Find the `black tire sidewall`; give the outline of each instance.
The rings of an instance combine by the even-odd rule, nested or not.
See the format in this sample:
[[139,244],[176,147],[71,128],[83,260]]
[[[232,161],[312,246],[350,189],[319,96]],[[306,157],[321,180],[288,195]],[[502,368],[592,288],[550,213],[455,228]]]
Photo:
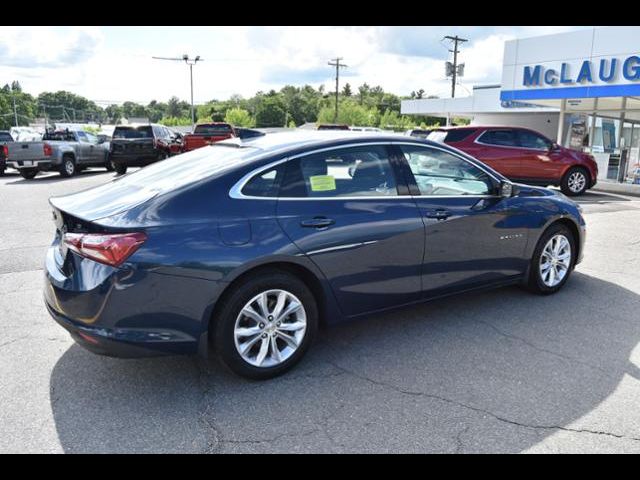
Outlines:
[[[214,321],[213,332],[213,346],[220,361],[232,371],[241,376],[256,380],[262,380],[275,377],[286,372],[299,362],[313,342],[318,328],[318,308],[313,294],[304,283],[297,278],[284,272],[272,272],[262,274],[239,285],[224,301]],[[263,368],[253,366],[244,361],[235,347],[234,332],[235,322],[238,314],[248,301],[260,293],[271,289],[280,289],[288,291],[297,297],[302,303],[305,309],[307,320],[307,326],[304,339],[298,349],[291,357],[281,364],[275,367]]]
[[[529,281],[528,285],[530,290],[543,295],[552,294],[560,290],[568,280],[575,266],[577,250],[576,249],[576,240],[573,234],[567,226],[560,224],[556,224],[550,226],[543,234],[540,238],[537,244],[531,261]],[[565,235],[569,241],[571,246],[571,262],[569,270],[563,279],[558,285],[551,287],[544,284],[540,273],[539,264],[541,255],[544,248],[550,238],[559,233]]]
[[[70,177],[74,176],[77,172],[78,170],[74,159],[70,157],[66,156],[62,158],[62,163],[60,167],[60,174],[64,177]],[[73,173],[71,173],[71,174],[67,172],[66,165],[70,161],[73,165]]]
[[115,171],[120,175],[122,175],[126,174],[127,168],[127,166],[125,165],[120,164],[116,163],[114,166]]
[[[571,167],[567,172],[562,179],[561,184],[561,190],[565,195],[570,196],[578,196],[584,194],[590,186],[590,180],[588,172],[584,168],[578,167]],[[578,192],[574,192],[570,190],[568,183],[569,178],[572,174],[577,172],[582,173],[585,178],[585,185],[582,191]]]

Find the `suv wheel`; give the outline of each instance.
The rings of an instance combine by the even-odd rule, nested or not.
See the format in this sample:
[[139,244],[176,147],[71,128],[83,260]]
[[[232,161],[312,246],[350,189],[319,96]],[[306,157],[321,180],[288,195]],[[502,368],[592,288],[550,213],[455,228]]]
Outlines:
[[63,156],[62,163],[60,167],[60,172],[61,176],[68,178],[74,176],[76,173],[76,164],[74,159],[70,156]]
[[126,174],[127,170],[127,165],[126,165],[119,163],[115,163],[114,166],[114,168],[117,174],[122,175]]
[[268,379],[284,373],[298,363],[313,341],[318,325],[318,311],[314,296],[304,283],[297,278],[282,272],[272,271],[250,279],[238,286],[224,302],[215,320],[214,344],[219,359],[236,374],[253,379]]
[[566,226],[559,224],[548,227],[539,240],[531,260],[528,287],[531,291],[541,294],[550,294],[555,293],[561,289],[567,281],[575,265],[576,249],[574,236]]
[[37,169],[19,169],[19,172],[21,176],[25,179],[33,179],[37,175],[38,171]]
[[115,165],[108,155],[107,158],[105,162],[105,167],[108,172],[114,171],[115,169]]
[[561,189],[564,194],[570,196],[577,196],[583,194],[589,186],[589,176],[585,169],[578,167],[573,167],[563,176],[561,183]]

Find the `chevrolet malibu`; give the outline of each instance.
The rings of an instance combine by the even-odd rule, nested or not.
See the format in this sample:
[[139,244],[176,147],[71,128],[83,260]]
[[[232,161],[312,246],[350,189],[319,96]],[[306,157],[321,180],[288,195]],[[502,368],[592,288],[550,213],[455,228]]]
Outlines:
[[320,324],[330,324],[475,289],[520,284],[541,295],[560,291],[582,256],[585,225],[578,206],[561,194],[542,188],[514,184],[481,162],[447,145],[401,136],[344,132],[275,133],[249,140],[231,139],[171,158],[84,192],[50,199],[57,234],[46,256],[45,303],[51,315],[77,342],[95,353],[126,357],[165,354],[214,353],[235,373],[258,380],[281,374],[295,365],[309,348]]

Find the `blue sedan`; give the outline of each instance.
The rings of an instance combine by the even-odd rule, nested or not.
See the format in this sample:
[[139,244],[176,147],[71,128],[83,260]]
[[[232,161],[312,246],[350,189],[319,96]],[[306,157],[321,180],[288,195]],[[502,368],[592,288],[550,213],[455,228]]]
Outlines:
[[98,354],[127,357],[161,354],[187,354],[215,352],[225,365],[241,376],[262,379],[281,374],[295,365],[309,348],[320,324],[330,324],[393,308],[481,288],[520,284],[539,294],[551,294],[561,289],[582,257],[585,225],[578,206],[562,194],[543,188],[514,184],[487,166],[452,147],[403,136],[345,132],[268,133],[248,140],[232,139],[168,159],[84,192],[50,199],[57,233],[46,257],[45,303],[51,315],[83,346]]

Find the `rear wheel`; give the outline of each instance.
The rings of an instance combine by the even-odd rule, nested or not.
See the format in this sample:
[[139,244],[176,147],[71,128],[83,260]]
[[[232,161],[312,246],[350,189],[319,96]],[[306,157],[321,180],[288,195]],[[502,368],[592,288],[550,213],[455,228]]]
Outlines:
[[564,194],[570,196],[577,196],[582,194],[589,188],[589,177],[587,171],[580,167],[574,167],[568,170],[562,179],[561,184],[561,189]]
[[115,170],[115,166],[109,156],[107,156],[107,158],[105,162],[105,166],[106,170],[110,172]]
[[38,171],[37,169],[20,169],[19,172],[21,176],[25,179],[33,179],[37,175]]
[[298,363],[313,341],[318,325],[318,310],[314,296],[304,283],[297,278],[282,272],[274,271],[264,273],[241,284],[225,300],[215,319],[214,343],[217,355],[222,362],[238,375],[254,379],[268,379],[282,374]]
[[0,168],[0,176],[3,176],[5,172],[5,168]]
[[576,240],[570,230],[565,225],[557,224],[548,228],[540,238],[533,255],[530,266],[530,272],[527,286],[531,291],[541,294],[550,294],[555,293],[561,289],[567,281],[575,265],[576,251]]
[[65,155],[62,160],[62,163],[60,167],[60,175],[66,178],[71,177],[75,175],[77,170],[76,164],[74,158],[68,155]]
[[117,174],[122,175],[126,174],[127,170],[127,165],[122,164],[118,163],[114,163],[114,168]]

